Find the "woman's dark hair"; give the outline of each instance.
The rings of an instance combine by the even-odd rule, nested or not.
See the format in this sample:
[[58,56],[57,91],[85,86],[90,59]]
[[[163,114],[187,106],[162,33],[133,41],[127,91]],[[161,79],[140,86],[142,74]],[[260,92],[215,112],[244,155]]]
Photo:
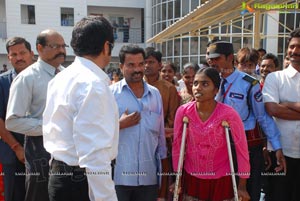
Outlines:
[[198,65],[198,64],[191,62],[184,64],[182,72],[182,75],[184,75],[188,72],[188,68],[189,70],[190,68],[194,70],[196,73],[200,68]]
[[196,75],[199,74],[203,73],[204,74],[211,79],[215,86],[215,87],[219,89],[221,80],[219,73],[215,68],[211,67],[206,67],[208,68],[202,68],[196,72]]
[[170,66],[174,72],[175,74],[177,72],[177,68],[175,63],[169,61],[165,61],[164,63],[163,61],[163,66],[165,66],[170,65]]

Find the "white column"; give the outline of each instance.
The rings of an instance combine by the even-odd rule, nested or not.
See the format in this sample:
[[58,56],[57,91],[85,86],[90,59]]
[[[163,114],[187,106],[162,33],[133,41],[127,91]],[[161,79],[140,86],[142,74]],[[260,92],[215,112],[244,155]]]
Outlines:
[[145,14],[144,18],[145,26],[144,24],[145,41],[146,41],[152,37],[152,1],[150,0],[145,0],[145,8],[144,12]]
[[278,22],[279,20],[279,13],[278,12],[274,13],[269,13],[266,18],[265,21],[266,36],[267,35],[272,36],[266,38],[266,49],[267,53],[272,53],[277,56],[278,50],[278,27],[281,26]]

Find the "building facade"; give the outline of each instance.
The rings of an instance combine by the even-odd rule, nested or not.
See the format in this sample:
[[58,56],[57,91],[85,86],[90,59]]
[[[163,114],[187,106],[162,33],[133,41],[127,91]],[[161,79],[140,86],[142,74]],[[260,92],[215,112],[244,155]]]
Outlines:
[[[216,37],[220,39],[233,42],[235,53],[242,47],[254,47],[254,30],[256,18],[262,22],[259,28],[260,29],[260,33],[264,35],[259,42],[261,47],[274,54],[278,56],[281,63],[285,54],[287,44],[286,43],[286,38],[290,32],[292,30],[300,26],[300,12],[296,9],[283,9],[281,10],[263,12],[258,15],[253,14],[249,15],[241,15],[229,22],[214,24],[208,27],[200,29],[197,36],[191,36],[192,34],[173,37],[161,43],[154,44],[154,46],[162,51],[164,56],[164,60],[172,61],[177,64],[177,66],[181,68],[185,63],[190,62],[200,63],[205,60],[206,46],[211,37]],[[151,8],[152,12],[152,36],[154,36],[162,31],[167,27],[186,15],[207,1],[199,0],[152,0]],[[300,8],[300,4],[295,1],[297,8]],[[242,0],[241,2],[241,9],[242,7]]]
[[[186,35],[179,37],[173,37],[161,43],[150,44],[146,44],[146,41],[191,12],[199,6],[208,1],[206,0],[113,0],[108,1],[88,0],[65,0],[61,1],[57,0],[50,1],[28,0],[0,0],[0,69],[3,63],[11,67],[7,60],[5,45],[8,38],[15,36],[20,36],[26,38],[31,44],[36,56],[35,43],[37,34],[44,29],[51,28],[56,30],[62,34],[67,44],[70,44],[71,34],[74,24],[83,17],[89,15],[101,15],[109,19],[114,27],[115,45],[112,54],[112,60],[108,67],[117,68],[119,63],[118,54],[121,47],[127,43],[135,43],[143,47],[150,46],[154,46],[163,52],[164,60],[172,61],[181,67],[186,63],[191,62],[200,63],[205,60],[206,46],[209,38],[216,37],[220,39],[229,41],[233,43],[235,51],[242,47],[254,47],[254,28],[257,16],[265,23],[261,23],[260,32],[269,37],[263,37],[260,41],[260,46],[269,52],[277,54],[281,62],[285,54],[286,44],[286,38],[290,31],[300,26],[300,14],[295,11],[273,11],[256,16],[252,15],[242,16],[229,22],[216,24],[202,29],[197,36],[190,36]],[[71,46],[67,50],[67,60],[64,65],[66,66],[73,61],[74,57]]]
[[[118,55],[120,48],[127,43],[135,43],[145,48],[145,0],[132,0],[128,1],[118,0],[103,1],[91,0],[55,0],[49,1],[29,0],[23,0],[19,1],[15,0],[0,0],[0,69],[3,63],[11,67],[7,59],[7,54],[5,46],[7,39],[8,39],[14,36],[20,36],[25,38],[31,43],[33,51],[37,56],[37,52],[35,47],[36,37],[42,30],[50,28],[56,30],[63,35],[66,44],[70,45],[71,34],[74,24],[82,18],[88,15],[100,15],[108,18],[114,27],[115,45],[112,54],[112,61],[109,67],[117,67],[119,62]],[[63,65],[67,66],[74,60],[74,55],[71,46],[67,50],[67,62]],[[152,31],[146,30],[150,33]]]

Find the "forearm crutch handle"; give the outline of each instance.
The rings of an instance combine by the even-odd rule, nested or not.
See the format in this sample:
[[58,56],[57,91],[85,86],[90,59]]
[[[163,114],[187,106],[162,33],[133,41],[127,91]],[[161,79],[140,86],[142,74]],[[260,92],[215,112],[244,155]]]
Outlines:
[[176,178],[174,194],[173,201],[178,201],[179,197],[179,190],[180,180],[182,175],[182,171],[184,158],[185,151],[186,139],[186,131],[188,122],[188,118],[186,116],[184,117],[183,118],[183,126],[182,139],[180,149],[180,154],[179,158],[177,171]]
[[232,152],[231,148],[230,141],[229,125],[227,121],[222,121],[222,126],[224,127],[225,131],[227,147],[229,159],[230,165],[230,173],[232,180],[233,189],[234,193],[234,201],[239,201],[238,194],[237,186],[235,176],[234,165],[233,161]]

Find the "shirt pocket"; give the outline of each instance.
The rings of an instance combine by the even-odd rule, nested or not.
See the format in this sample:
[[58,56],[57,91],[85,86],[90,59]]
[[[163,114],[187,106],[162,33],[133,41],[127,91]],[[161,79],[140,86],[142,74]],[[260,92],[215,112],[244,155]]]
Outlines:
[[158,136],[160,133],[161,123],[163,123],[159,121],[161,121],[161,115],[155,112],[149,111],[143,111],[141,112],[142,118],[142,120],[147,133],[151,134],[155,137],[159,137]]
[[236,110],[240,115],[242,114],[244,110],[246,111],[248,110],[247,105],[247,100],[245,100],[246,98],[247,97],[243,94],[231,92],[230,93],[228,97],[228,101],[227,104],[228,104]]

